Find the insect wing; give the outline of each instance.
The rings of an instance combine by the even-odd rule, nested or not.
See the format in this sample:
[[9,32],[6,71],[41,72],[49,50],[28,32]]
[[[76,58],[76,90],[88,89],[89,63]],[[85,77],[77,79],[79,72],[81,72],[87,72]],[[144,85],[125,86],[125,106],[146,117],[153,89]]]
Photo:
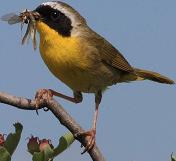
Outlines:
[[2,22],[3,21],[7,21],[9,25],[10,24],[11,25],[21,22],[21,18],[16,14],[14,13],[10,13],[8,14],[7,14],[1,17]]

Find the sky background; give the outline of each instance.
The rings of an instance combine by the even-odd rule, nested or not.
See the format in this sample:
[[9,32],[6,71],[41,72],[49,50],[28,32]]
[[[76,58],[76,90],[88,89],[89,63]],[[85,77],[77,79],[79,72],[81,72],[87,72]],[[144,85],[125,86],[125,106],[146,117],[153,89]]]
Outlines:
[[[176,87],[147,81],[135,82],[129,84],[125,83],[110,87],[104,94],[100,109],[97,131],[97,143],[105,157],[109,161],[168,161],[171,153],[176,151]],[[176,0],[99,0],[95,1],[91,0],[87,1],[79,0],[67,0],[67,2],[80,12],[86,18],[89,25],[97,32],[102,35],[121,51],[130,63],[133,66],[157,71],[170,77],[176,80],[176,8]],[[31,42],[27,45],[21,46],[21,38],[20,25],[10,26],[4,22],[0,22],[0,91],[4,91],[19,96],[33,98],[37,89],[44,88],[50,88],[64,93],[68,95],[72,95],[72,91],[52,75],[43,63],[38,51],[33,50]],[[18,161],[31,160],[31,155],[27,152],[26,142],[26,138],[32,134],[41,138],[50,138],[55,146],[60,136],[67,132],[67,131],[50,112],[39,111],[39,116],[36,115],[35,111],[24,111],[1,104],[0,107],[0,132],[7,134],[14,130],[12,124],[19,120],[24,126],[24,128],[21,141],[13,157],[13,161]],[[75,105],[58,98],[57,99],[64,107],[76,120],[86,130],[91,127],[94,109],[94,96],[91,94],[84,94],[84,99],[83,103]],[[32,10],[44,1],[38,0],[32,1],[26,0],[5,1],[0,0],[1,4],[0,11],[0,16],[10,12],[18,12],[27,8]],[[61,154],[55,161],[91,161],[89,154],[81,155],[80,143],[74,142],[70,149]]]

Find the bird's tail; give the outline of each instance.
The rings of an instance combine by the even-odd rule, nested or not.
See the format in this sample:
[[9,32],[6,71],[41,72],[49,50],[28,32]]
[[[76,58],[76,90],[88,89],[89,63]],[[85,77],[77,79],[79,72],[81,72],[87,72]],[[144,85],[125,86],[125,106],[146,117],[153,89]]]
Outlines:
[[175,81],[174,81],[167,77],[155,72],[141,69],[135,68],[134,69],[135,71],[137,76],[138,76],[137,80],[143,80],[145,79],[161,83],[170,84],[175,84]]

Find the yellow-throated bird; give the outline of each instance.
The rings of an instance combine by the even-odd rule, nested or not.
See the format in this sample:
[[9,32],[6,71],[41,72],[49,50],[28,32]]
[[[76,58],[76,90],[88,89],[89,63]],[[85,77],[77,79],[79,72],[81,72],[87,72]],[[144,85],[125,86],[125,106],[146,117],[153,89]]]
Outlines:
[[91,149],[95,143],[96,125],[99,105],[102,97],[102,91],[106,89],[109,86],[123,82],[129,82],[139,80],[145,80],[145,79],[161,83],[170,84],[174,84],[174,81],[158,73],[132,67],[118,50],[114,47],[106,40],[91,29],[87,24],[85,19],[74,9],[67,4],[62,2],[55,1],[53,2],[47,2],[40,5],[33,11],[40,15],[36,17],[36,28],[40,35],[40,53],[45,63],[53,74],[59,79],[73,90],[73,98],[54,91],[50,90],[52,94],[63,98],[75,103],[78,103],[82,101],[82,92],[87,93],[95,93],[95,112],[93,121],[93,125],[90,131],[77,135],[80,136],[89,136],[89,141],[84,152]]

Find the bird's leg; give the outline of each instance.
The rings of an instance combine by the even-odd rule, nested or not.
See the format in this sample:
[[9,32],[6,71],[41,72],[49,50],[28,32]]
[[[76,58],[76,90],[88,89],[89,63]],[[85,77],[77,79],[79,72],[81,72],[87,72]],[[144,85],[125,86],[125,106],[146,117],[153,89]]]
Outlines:
[[65,96],[67,95],[62,94],[50,89],[50,90],[54,97],[55,96],[56,96],[64,99],[74,103],[78,103],[82,102],[83,99],[82,94],[82,93],[77,91],[73,92],[73,97]]
[[87,151],[91,150],[95,144],[96,128],[98,115],[99,109],[99,105],[101,101],[102,96],[102,92],[100,91],[98,91],[95,95],[95,110],[94,115],[93,122],[91,130],[90,130],[86,132],[76,134],[76,137],[80,137],[84,136],[87,137],[88,142],[83,152],[81,153],[83,154]]
[[57,92],[51,89],[41,89],[37,91],[35,97],[36,104],[36,108],[38,108],[41,102],[46,101],[46,102],[50,100],[50,98],[51,100],[53,96],[56,96],[64,99],[74,103],[78,103],[82,102],[83,96],[82,98],[82,93],[77,91],[76,90],[73,94],[73,97],[70,97],[63,94]]

